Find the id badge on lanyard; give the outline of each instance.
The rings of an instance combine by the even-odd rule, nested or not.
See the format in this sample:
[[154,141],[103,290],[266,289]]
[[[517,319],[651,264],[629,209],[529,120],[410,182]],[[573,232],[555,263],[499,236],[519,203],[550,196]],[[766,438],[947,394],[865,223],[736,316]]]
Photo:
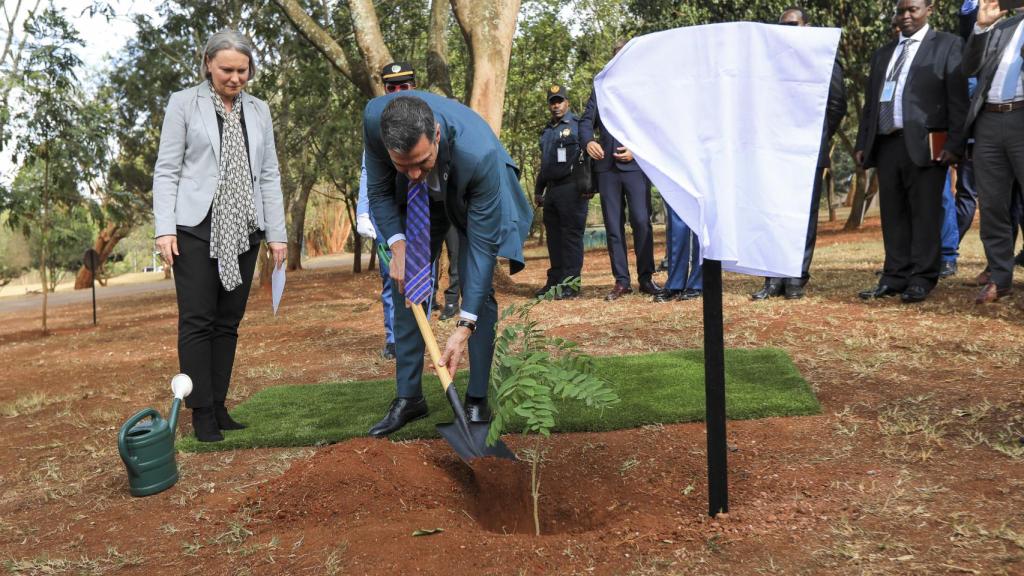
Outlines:
[[892,102],[894,98],[896,89],[896,81],[885,81],[879,102]]

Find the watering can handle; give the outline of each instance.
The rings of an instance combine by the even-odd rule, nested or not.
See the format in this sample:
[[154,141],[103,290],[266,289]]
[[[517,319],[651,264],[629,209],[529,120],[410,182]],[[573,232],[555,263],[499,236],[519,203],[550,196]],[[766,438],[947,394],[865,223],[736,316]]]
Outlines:
[[133,415],[121,428],[118,437],[118,446],[119,452],[125,464],[133,470],[136,474],[140,473],[135,463],[134,458],[127,457],[127,442],[126,440],[128,431],[138,423],[148,417],[156,418],[160,415],[158,411],[152,408],[147,408]]

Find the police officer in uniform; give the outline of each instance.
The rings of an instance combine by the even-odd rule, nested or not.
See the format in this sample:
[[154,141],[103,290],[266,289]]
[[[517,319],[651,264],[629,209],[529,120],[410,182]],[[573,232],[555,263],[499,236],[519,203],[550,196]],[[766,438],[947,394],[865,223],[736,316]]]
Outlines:
[[[583,235],[588,211],[589,195],[580,195],[571,169],[580,152],[578,129],[578,119],[570,110],[565,86],[554,84],[547,91],[548,108],[551,116],[540,136],[541,164],[536,181],[534,195],[536,206],[544,208],[543,216],[550,262],[545,285],[535,293],[539,298],[551,288],[571,278],[580,277],[583,260]],[[574,289],[563,290],[558,299],[576,298],[580,294]]]

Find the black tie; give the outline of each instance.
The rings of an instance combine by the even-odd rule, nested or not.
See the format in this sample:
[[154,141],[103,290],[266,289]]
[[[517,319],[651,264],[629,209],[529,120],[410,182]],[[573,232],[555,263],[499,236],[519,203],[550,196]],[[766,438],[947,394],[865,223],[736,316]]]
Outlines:
[[902,42],[902,49],[891,71],[886,78],[886,82],[893,82],[894,86],[893,93],[888,101],[880,102],[879,113],[879,134],[886,135],[895,131],[895,121],[894,116],[896,92],[895,84],[898,84],[901,72],[908,55],[910,45],[915,40],[907,39]]

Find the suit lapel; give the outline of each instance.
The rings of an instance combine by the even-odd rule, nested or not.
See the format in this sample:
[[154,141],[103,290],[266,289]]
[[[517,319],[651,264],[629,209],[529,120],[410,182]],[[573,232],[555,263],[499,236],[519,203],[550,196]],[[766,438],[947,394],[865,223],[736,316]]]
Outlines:
[[216,114],[212,100],[212,92],[208,83],[203,83],[197,92],[198,96],[198,106],[203,124],[209,138],[214,151],[215,156],[219,165],[220,159],[220,131],[218,125]]
[[907,87],[911,85],[912,80],[915,74],[919,69],[928,67],[931,63],[933,53],[932,49],[936,35],[935,29],[930,28],[918,48],[910,67],[904,88],[904,98],[907,94]]
[[450,174],[450,170],[452,138],[447,127],[442,118],[441,127],[441,136],[438,148],[438,156],[436,161],[441,197],[447,199],[448,185]]

